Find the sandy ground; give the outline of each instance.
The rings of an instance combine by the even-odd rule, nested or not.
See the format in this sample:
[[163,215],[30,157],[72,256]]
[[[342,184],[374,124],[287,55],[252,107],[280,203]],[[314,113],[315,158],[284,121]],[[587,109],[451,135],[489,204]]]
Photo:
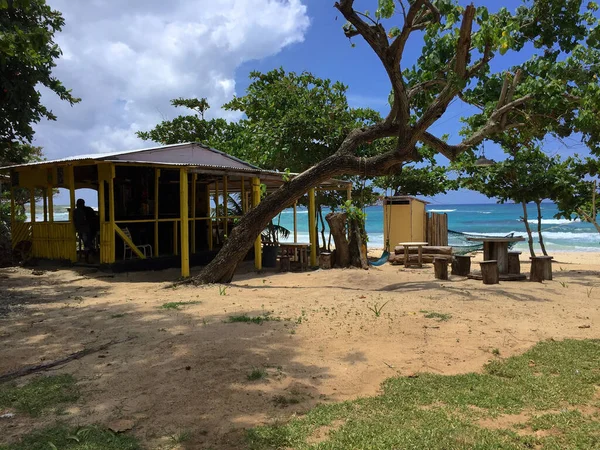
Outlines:
[[[147,448],[168,448],[169,436],[186,431],[192,436],[181,448],[244,448],[243,429],[299,415],[318,403],[338,401],[376,394],[384,378],[424,371],[446,374],[480,371],[497,347],[502,358],[524,351],[542,339],[600,338],[600,261],[594,253],[562,254],[555,255],[554,280],[542,283],[506,282],[491,286],[456,276],[447,281],[434,280],[431,264],[421,269],[387,265],[369,270],[343,269],[297,273],[254,273],[246,266],[225,291],[218,286],[169,288],[169,282],[177,278],[178,271],[110,275],[90,269],[46,271],[35,276],[29,268],[0,269],[0,375],[22,367],[59,359],[73,352],[115,341],[108,349],[72,362],[46,373],[71,373],[78,381],[83,397],[60,418],[73,424],[110,423],[126,419]],[[19,415],[12,419],[0,419],[0,441],[8,441],[55,418],[28,419]],[[225,323],[229,315],[269,313],[275,319],[261,324]],[[163,303],[181,301],[200,302],[177,310],[159,309]],[[449,321],[427,320],[422,310],[451,314]],[[267,379],[247,381],[247,375],[254,368],[266,368]],[[279,395],[299,402],[284,406],[273,400]],[[370,309],[385,304],[379,317]],[[522,271],[530,270],[523,254]]]

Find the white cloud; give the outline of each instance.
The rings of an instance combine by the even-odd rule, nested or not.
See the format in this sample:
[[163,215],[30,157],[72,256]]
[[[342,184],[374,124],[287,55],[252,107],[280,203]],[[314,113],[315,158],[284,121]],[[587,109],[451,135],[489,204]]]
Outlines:
[[43,90],[43,102],[59,117],[57,122],[43,122],[36,126],[35,144],[43,147],[48,159],[97,151],[101,152],[149,146],[135,137],[135,131],[148,129],[165,118],[171,118],[180,113],[168,105],[171,98],[191,96],[206,97],[211,105],[210,115],[231,118],[235,116],[218,108],[235,94],[235,70],[244,62],[274,55],[289,45],[303,41],[309,22],[306,9],[301,0],[144,0],[95,0],[89,1],[49,0],[49,5],[62,12],[67,24],[56,38],[64,53],[53,73],[83,101],[73,107],[61,101],[52,93]]

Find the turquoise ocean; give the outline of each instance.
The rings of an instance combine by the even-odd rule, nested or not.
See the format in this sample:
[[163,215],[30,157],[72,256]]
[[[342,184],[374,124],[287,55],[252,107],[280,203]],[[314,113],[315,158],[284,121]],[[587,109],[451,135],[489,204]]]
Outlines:
[[[427,212],[447,213],[450,230],[475,234],[481,234],[493,236],[503,236],[510,233],[526,236],[525,226],[521,218],[523,212],[521,205],[511,204],[480,204],[436,205],[432,204],[427,206]],[[542,203],[542,231],[547,249],[554,252],[567,251],[600,251],[600,235],[591,224],[563,219],[554,219],[557,209],[553,203]],[[382,206],[373,206],[365,209],[367,217],[366,225],[370,248],[384,248],[383,234],[384,224]],[[298,242],[308,242],[308,210],[299,207],[297,212],[298,224]],[[284,211],[274,220],[291,231],[293,230],[293,211],[289,209]],[[537,212],[534,204],[528,206],[530,225],[535,232],[537,229]],[[55,206],[55,220],[68,220],[67,207]],[[527,250],[527,242],[517,243],[516,249]],[[293,241],[294,237],[292,232],[288,238],[281,241]],[[449,244],[464,244],[464,242],[453,242],[451,236]],[[38,220],[44,220],[39,213],[35,215]],[[537,233],[533,234],[537,244]],[[39,206],[36,212],[40,211]]]
[[[447,213],[450,230],[474,234],[481,234],[493,236],[502,236],[512,233],[526,237],[526,231],[525,226],[521,218],[523,214],[522,206],[517,204],[461,204],[459,205],[427,205],[427,212]],[[554,218],[558,208],[552,203],[542,203],[542,233],[547,249],[554,252],[561,251],[600,251],[600,235],[590,223]],[[366,228],[369,238],[369,246],[373,248],[383,248],[384,244],[383,236],[384,224],[382,206],[373,206],[365,209],[367,217],[366,222]],[[298,240],[302,242],[308,242],[308,211],[298,209]],[[284,210],[281,215],[280,224],[288,229],[293,230],[293,210]],[[537,231],[537,213],[535,205],[531,204],[528,208],[529,221],[533,231]],[[517,243],[516,249],[527,250],[527,242]],[[464,242],[453,241],[450,235],[449,244],[464,245]],[[534,234],[536,246],[538,241],[536,232]],[[286,240],[293,240],[293,235]]]

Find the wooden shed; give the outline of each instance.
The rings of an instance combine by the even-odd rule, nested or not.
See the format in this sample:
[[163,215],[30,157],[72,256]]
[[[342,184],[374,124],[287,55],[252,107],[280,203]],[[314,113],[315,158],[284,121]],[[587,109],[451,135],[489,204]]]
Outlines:
[[[17,188],[25,188],[31,191],[31,222],[19,222],[14,219],[14,199],[11,198],[13,248],[23,241],[31,242],[32,257],[78,262],[78,239],[73,221],[77,189],[85,188],[96,190],[98,197],[99,240],[98,264],[125,264],[129,269],[135,263],[146,269],[159,269],[175,265],[180,266],[182,276],[190,276],[189,264],[205,264],[213,258],[237,219],[259,203],[262,185],[268,190],[276,189],[284,183],[284,174],[276,171],[264,170],[230,155],[197,143],[184,143],[144,149],[111,153],[85,155],[2,168],[2,172],[10,174],[11,191]],[[316,266],[315,188],[351,190],[351,182],[330,180],[306,192],[309,197],[310,263]],[[55,220],[52,193],[55,188],[67,188],[70,193],[69,219],[61,221]],[[35,191],[43,193],[43,221],[36,220]],[[262,268],[260,235],[255,242],[255,267]],[[230,194],[237,194],[236,214],[232,214]],[[127,248],[137,258],[124,261]]]
[[383,203],[384,215],[384,243],[389,243],[390,248],[394,248],[400,242],[413,242],[426,240],[426,206],[429,202],[410,196],[392,196],[388,197],[384,197]]

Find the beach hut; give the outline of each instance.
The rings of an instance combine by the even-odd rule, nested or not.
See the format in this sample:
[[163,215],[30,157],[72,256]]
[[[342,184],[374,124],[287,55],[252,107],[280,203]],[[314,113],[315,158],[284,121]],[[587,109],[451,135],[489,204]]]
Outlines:
[[384,212],[384,242],[389,242],[390,248],[394,248],[400,242],[414,242],[426,240],[426,206],[429,202],[410,196],[390,196],[384,198],[383,202]]
[[[123,270],[140,269],[159,269],[180,265],[182,277],[189,276],[189,266],[205,264],[214,257],[235,221],[260,201],[261,183],[269,190],[276,189],[284,183],[284,173],[262,169],[232,156],[199,143],[185,143],[137,150],[102,154],[81,155],[57,160],[39,162],[1,168],[1,172],[10,175],[11,189],[24,188],[31,190],[31,222],[14,221],[14,199],[11,199],[13,248],[23,241],[31,242],[32,257],[78,262],[78,238],[72,221],[78,189],[86,188],[97,191],[99,228],[99,263]],[[351,189],[351,183],[331,179],[307,192],[309,197],[310,263],[316,265],[315,189]],[[57,188],[69,189],[70,203],[68,220],[55,221],[52,191]],[[43,192],[43,220],[36,220],[36,208],[34,197],[35,190]],[[240,215],[230,215],[229,196],[232,192],[238,194]],[[255,241],[255,267],[262,269],[261,237]],[[124,259],[131,253],[138,258]]]

